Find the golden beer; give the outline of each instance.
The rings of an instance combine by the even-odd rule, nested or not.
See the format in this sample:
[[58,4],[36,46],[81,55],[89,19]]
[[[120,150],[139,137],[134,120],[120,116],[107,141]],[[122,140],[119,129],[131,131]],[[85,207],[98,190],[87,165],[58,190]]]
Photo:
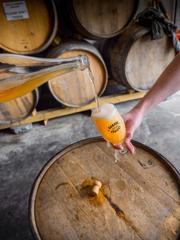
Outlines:
[[114,105],[107,103],[109,104],[105,104],[99,107],[99,109],[94,109],[91,116],[94,123],[98,131],[100,132],[104,139],[112,144],[122,144],[124,141],[126,133],[126,130],[125,125],[123,119],[120,115],[118,111]]

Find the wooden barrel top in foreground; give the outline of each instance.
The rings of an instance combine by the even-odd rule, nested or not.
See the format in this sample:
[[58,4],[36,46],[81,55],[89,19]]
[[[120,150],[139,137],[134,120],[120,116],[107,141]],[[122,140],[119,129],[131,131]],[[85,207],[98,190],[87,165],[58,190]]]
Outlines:
[[72,23],[79,32],[88,37],[95,38],[110,38],[117,35],[122,32],[129,23],[133,18],[137,9],[139,1],[137,0],[128,0],[124,1],[114,0],[108,1],[110,0],[95,0],[97,1],[91,0],[86,1],[80,0],[71,0],[69,4],[69,11],[72,19]]
[[28,54],[37,53],[42,51],[46,49],[52,42],[56,34],[57,30],[57,23],[58,25],[57,14],[55,4],[53,0],[48,1],[46,0],[36,0],[14,1],[0,0],[0,19],[1,25],[0,44],[0,48],[10,52],[22,54]]
[[[180,186],[180,176],[176,169],[161,155],[153,150],[137,142],[133,142],[138,150],[135,155],[128,154],[121,157],[121,159],[115,164],[114,157],[114,150],[107,147],[105,141],[100,138],[93,138],[78,142],[68,147],[62,151],[49,161],[41,171],[34,184],[30,200],[30,211],[32,228],[37,239],[45,240],[78,239],[99,239],[143,240],[173,240],[177,239],[180,225],[180,196],[178,191]],[[91,177],[98,178],[106,187],[106,197],[104,203],[99,206],[92,205],[88,198],[81,194],[81,187],[84,180]]]

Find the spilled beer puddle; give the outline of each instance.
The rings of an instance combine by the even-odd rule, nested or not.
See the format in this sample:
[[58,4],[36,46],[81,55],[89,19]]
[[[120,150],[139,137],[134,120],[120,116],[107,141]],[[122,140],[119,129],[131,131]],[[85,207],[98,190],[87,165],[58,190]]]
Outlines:
[[[98,207],[102,206],[105,202],[106,199],[107,201],[111,207],[115,212],[117,216],[127,224],[127,226],[128,226],[134,230],[139,237],[141,239],[142,239],[138,229],[134,226],[133,222],[129,219],[127,217],[122,209],[115,203],[113,201],[110,196],[106,193],[106,188],[108,187],[104,184],[102,184],[102,185],[97,196],[91,196],[91,190],[93,186],[96,179],[93,177],[92,177],[84,180],[81,185],[80,195],[83,197],[89,198],[88,199],[90,204],[94,205],[94,206]],[[108,185],[109,191],[110,189]]]

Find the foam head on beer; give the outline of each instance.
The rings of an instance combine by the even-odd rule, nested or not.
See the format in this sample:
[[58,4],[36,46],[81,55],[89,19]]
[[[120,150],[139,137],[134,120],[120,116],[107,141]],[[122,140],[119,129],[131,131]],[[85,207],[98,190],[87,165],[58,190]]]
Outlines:
[[116,108],[113,104],[108,103],[101,106],[97,109],[93,109],[92,111],[92,115],[91,116],[94,123],[97,129],[106,141],[110,142],[112,144],[122,144],[124,141],[126,133],[126,130],[125,125],[123,119]]

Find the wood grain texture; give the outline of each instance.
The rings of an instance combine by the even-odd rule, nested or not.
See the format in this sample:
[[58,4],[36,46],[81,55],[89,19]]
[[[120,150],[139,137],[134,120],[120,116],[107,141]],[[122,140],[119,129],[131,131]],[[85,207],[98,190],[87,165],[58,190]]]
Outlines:
[[[48,81],[48,85],[51,92],[54,97],[61,103],[67,106],[76,107],[82,106],[91,102],[94,100],[94,93],[92,83],[90,79],[89,80],[88,70],[82,71],[78,70],[76,71],[67,73],[67,74],[53,78]],[[89,58],[90,67],[94,77],[95,83],[95,89],[98,96],[100,96],[104,91],[106,87],[107,83],[107,72],[105,64],[98,51],[94,47],[89,44],[81,42],[68,42],[65,44],[63,44],[58,48],[49,53],[49,56],[62,58],[66,58],[73,57],[81,55],[85,55]]]
[[132,19],[134,17],[139,1],[133,0],[123,0],[119,1],[117,0],[107,1],[109,0],[102,1],[100,0],[96,1],[92,0],[88,1],[78,0],[71,0],[69,6],[72,22],[79,31],[84,35],[88,37],[97,38],[109,38],[117,35],[124,30],[124,29]]
[[175,56],[175,50],[172,45],[170,38],[165,35],[162,39],[156,40],[152,40],[148,30],[142,27],[135,24],[132,24],[119,38],[116,43],[113,47],[110,52],[110,60],[111,70],[114,78],[118,81],[122,83],[126,86],[132,89],[140,91],[149,90],[156,81],[160,75],[167,66],[173,59]]
[[[38,122],[55,118],[69,115],[85,111],[90,110],[96,107],[96,103],[94,102],[91,103],[86,105],[82,107],[74,108],[70,107],[64,108],[56,108],[40,111],[37,112],[36,115],[30,116],[23,120],[19,121],[15,123],[10,124],[8,123],[0,124],[0,129],[4,129],[8,128],[22,125],[30,123]],[[141,92],[137,92],[135,93],[127,94],[112,96],[100,97],[99,100],[101,106],[101,104],[110,103],[114,103],[114,104],[142,98],[145,94],[146,93]]]
[[39,98],[38,90],[34,90],[34,91],[27,94],[21,97],[19,97],[15,99],[4,103],[0,103],[0,123],[12,123],[20,121],[27,117],[32,113],[36,106],[38,102]]
[[0,43],[0,47],[9,52],[17,53],[22,54],[28,54],[40,52],[49,46],[55,36],[57,29],[57,17],[55,7],[53,0],[49,1],[41,0],[35,1],[37,0],[26,0],[25,3],[27,7],[29,18],[25,19],[15,20],[7,20],[3,7],[3,3],[8,1],[0,0],[0,18],[1,26]]
[[[67,148],[55,156],[43,169],[36,180],[33,189],[31,197],[31,221],[34,232],[38,239],[44,240],[79,239],[113,239],[132,240],[136,239],[153,240],[173,240],[177,239],[180,222],[180,197],[179,193],[180,179],[179,173],[160,155],[140,144],[136,142],[137,152],[133,156],[128,154],[121,157],[117,164],[114,160],[114,153],[113,149],[107,147],[105,142],[101,138],[96,138],[82,141]],[[87,198],[81,196],[81,185],[84,180],[93,176],[98,179],[107,187],[106,192],[107,198],[103,205],[98,207],[91,205]],[[121,216],[117,215],[115,209],[109,201],[108,198],[125,214]]]

